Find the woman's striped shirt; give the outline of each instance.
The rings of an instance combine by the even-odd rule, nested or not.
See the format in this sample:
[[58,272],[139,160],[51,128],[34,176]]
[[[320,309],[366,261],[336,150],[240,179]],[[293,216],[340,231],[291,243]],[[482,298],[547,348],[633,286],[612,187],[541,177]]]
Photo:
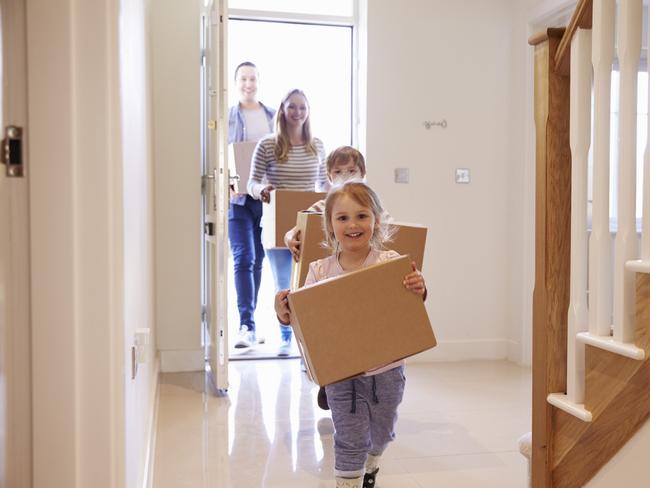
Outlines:
[[288,160],[281,162],[277,161],[274,153],[275,135],[270,135],[261,139],[254,150],[247,190],[254,199],[260,199],[260,191],[270,184],[279,189],[306,191],[326,191],[329,187],[326,171],[324,146],[321,140],[317,138],[312,139],[318,154],[314,155],[308,150],[307,145],[291,146],[288,153]]

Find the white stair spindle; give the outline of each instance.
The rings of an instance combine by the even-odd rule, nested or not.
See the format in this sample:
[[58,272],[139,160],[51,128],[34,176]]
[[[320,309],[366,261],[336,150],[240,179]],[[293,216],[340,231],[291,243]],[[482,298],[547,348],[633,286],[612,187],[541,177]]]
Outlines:
[[[648,96],[648,112],[647,137],[646,146],[644,154],[643,193],[642,212],[642,241],[641,260],[645,263],[650,263],[650,96]],[[650,63],[647,63],[648,83],[648,92],[650,95]],[[650,29],[648,28],[647,41],[650,47]]]
[[568,319],[567,352],[567,395],[569,400],[580,405],[584,400],[585,367],[584,362],[584,344],[576,340],[576,333],[588,331],[587,277],[588,242],[587,227],[587,178],[588,154],[591,132],[591,84],[592,80],[591,61],[591,30],[578,29],[574,35],[571,45],[570,92],[570,143],[572,159],[571,200],[571,245],[570,268],[570,299]]
[[637,80],[642,38],[642,23],[643,9],[642,0],[620,0],[617,33],[617,42],[620,73],[619,146],[618,181],[618,222],[615,246],[613,300],[614,324],[614,339],[620,342],[634,342],[635,290],[634,273],[625,267],[626,262],[638,258],[638,248],[636,232],[636,130],[637,108]]
[[589,332],[596,335],[610,335],[612,305],[611,264],[611,248],[609,226],[609,191],[610,109],[611,72],[614,48],[614,30],[615,0],[593,0],[592,60],[594,74],[594,115],[592,231],[589,241]]

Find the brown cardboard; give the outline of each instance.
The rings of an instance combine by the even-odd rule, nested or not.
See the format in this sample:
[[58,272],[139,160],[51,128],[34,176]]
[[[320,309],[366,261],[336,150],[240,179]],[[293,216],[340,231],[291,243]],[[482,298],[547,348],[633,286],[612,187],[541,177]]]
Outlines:
[[271,202],[263,205],[262,230],[262,242],[265,248],[286,247],[284,243],[284,234],[295,226],[297,212],[307,209],[316,202],[325,198],[326,193],[319,192],[284,190],[275,190],[271,192]]
[[418,353],[436,346],[436,340],[422,298],[403,287],[403,277],[411,271],[409,256],[403,256],[395,259],[304,287],[289,294],[289,302],[292,313],[292,325],[311,376],[316,383],[322,386],[361,374],[369,370]]
[[[297,216],[296,227],[301,230],[301,255],[299,261],[292,263],[291,290],[295,290],[303,286],[307,275],[310,263],[331,254],[330,250],[323,248],[321,244],[325,238],[322,226],[322,213],[312,212],[299,212]],[[401,222],[390,222],[395,229],[392,241],[386,243],[385,247],[396,251],[401,255],[409,255],[420,271],[422,267],[426,241],[427,228],[421,225]]]
[[235,192],[240,193],[246,193],[253,153],[258,142],[250,141],[248,142],[237,142],[229,145],[229,165],[231,176],[237,175],[240,177],[233,181],[235,188]]
[[291,290],[295,290],[303,286],[308,272],[310,263],[317,260],[331,255],[332,251],[322,245],[325,239],[325,234],[323,228],[323,213],[315,212],[302,211],[297,213],[296,228],[300,230],[301,242],[301,252],[299,262],[292,261]]
[[386,248],[394,250],[401,255],[410,255],[412,260],[416,263],[417,269],[422,270],[425,247],[426,243],[427,227],[417,224],[394,221],[390,224],[395,227],[396,231],[391,242],[386,243]]

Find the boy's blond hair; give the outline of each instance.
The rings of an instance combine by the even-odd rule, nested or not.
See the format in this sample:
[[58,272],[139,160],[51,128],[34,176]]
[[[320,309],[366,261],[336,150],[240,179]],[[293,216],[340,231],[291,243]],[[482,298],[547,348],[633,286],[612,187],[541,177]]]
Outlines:
[[346,163],[351,159],[357,167],[358,167],[362,177],[365,177],[366,171],[365,159],[361,152],[350,146],[342,146],[329,153],[329,154],[326,160],[326,168],[328,176],[331,173],[337,164]]
[[375,227],[370,243],[372,248],[378,250],[384,249],[385,243],[390,241],[394,233],[394,228],[387,221],[385,217],[385,213],[378,196],[367,184],[359,180],[351,180],[330,189],[325,202],[325,207],[323,215],[323,223],[326,239],[324,246],[333,250],[338,250],[338,244],[335,238],[332,222],[332,211],[334,203],[343,195],[347,195],[359,204],[370,209],[375,217]]

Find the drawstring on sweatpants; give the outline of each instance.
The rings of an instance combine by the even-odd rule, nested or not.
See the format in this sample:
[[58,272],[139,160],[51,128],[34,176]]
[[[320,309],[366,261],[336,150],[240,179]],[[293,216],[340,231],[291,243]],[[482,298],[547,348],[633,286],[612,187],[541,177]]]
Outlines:
[[[356,413],[356,380],[354,379],[350,381],[352,381],[352,403],[350,413]],[[372,397],[373,403],[377,404],[379,403],[379,399],[376,392],[376,379],[374,375],[372,377]]]

